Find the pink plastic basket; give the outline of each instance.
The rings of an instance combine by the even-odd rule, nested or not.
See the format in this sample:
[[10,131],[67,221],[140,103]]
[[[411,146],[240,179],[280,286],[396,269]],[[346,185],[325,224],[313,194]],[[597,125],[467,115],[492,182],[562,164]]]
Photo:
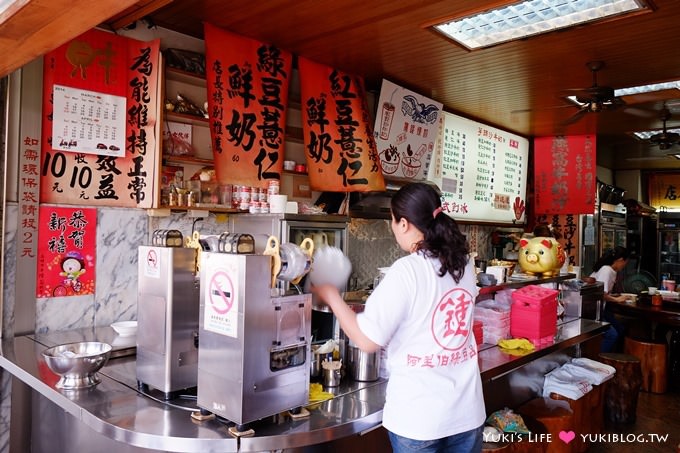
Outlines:
[[516,338],[524,338],[538,340],[539,342],[546,337],[552,338],[556,332],[557,324],[557,297],[558,291],[536,286],[528,286],[519,289],[514,292],[512,296],[513,301],[511,309],[511,316],[510,331],[512,336]]

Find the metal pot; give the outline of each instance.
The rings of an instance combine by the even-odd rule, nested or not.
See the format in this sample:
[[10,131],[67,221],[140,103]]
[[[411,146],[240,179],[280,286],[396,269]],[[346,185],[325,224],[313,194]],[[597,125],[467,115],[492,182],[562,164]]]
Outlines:
[[356,381],[363,381],[367,382],[379,380],[380,362],[380,351],[373,352],[369,353],[361,350],[355,346],[347,345],[347,367],[350,378]]

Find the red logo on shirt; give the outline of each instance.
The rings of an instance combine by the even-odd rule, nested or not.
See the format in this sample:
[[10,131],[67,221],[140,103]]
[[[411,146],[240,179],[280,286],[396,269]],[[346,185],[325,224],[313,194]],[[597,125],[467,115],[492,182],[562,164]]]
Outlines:
[[472,318],[468,314],[473,307],[473,299],[470,293],[464,289],[460,288],[455,288],[444,295],[433,312],[432,318],[431,331],[434,339],[443,349],[454,351],[459,349],[467,344],[469,335],[471,334],[471,327],[468,320]]

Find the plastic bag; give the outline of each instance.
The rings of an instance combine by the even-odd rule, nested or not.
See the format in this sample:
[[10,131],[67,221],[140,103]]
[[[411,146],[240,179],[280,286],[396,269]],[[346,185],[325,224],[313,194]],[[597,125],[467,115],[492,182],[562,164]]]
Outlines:
[[171,135],[163,139],[163,154],[171,156],[185,156],[187,157],[195,155],[195,150],[190,143],[176,136]]
[[205,75],[205,56],[197,52],[186,50],[173,48],[169,48],[163,52],[166,60],[166,64],[170,67],[193,73],[200,75]]
[[509,432],[525,434],[531,434],[521,416],[515,413],[510,408],[504,408],[504,409],[494,412],[487,418],[486,422],[487,424],[496,428],[503,432]]

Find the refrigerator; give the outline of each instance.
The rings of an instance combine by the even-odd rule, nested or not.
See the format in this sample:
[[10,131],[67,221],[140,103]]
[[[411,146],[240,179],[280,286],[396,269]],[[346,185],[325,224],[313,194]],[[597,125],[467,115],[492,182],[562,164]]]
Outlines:
[[602,255],[606,250],[615,248],[617,246],[627,247],[626,207],[621,204],[613,205],[601,202],[599,214],[599,238],[598,257]]
[[657,248],[658,252],[657,259],[658,267],[657,275],[659,282],[663,277],[665,273],[671,279],[680,280],[680,251],[678,245],[680,241],[680,212],[659,212],[658,217]]

